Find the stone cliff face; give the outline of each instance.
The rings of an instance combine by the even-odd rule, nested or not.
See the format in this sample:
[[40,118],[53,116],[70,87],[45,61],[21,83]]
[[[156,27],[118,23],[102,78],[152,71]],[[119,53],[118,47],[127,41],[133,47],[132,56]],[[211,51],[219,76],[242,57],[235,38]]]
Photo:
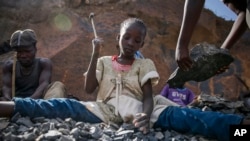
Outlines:
[[[14,0],[0,1],[0,26],[1,36],[0,40],[1,46],[1,50],[5,46],[13,32],[18,29],[32,28],[36,31],[38,38],[38,57],[46,57],[51,58],[54,64],[53,80],[57,80],[61,81],[66,85],[68,92],[73,94],[82,100],[95,100],[95,95],[87,95],[83,90],[84,80],[83,74],[87,69],[92,50],[91,41],[94,37],[89,19],[89,13],[94,12],[95,14],[94,19],[98,36],[104,38],[104,45],[101,55],[112,55],[117,53],[115,47],[116,43],[116,36],[119,31],[119,26],[122,21],[129,17],[137,17],[143,19],[148,28],[148,32],[145,44],[141,51],[145,57],[150,58],[154,61],[160,75],[161,79],[158,85],[154,89],[155,95],[160,92],[169,76],[175,69],[177,65],[174,59],[175,47],[181,23],[184,1],[182,0],[122,0],[118,1],[114,0],[95,0],[91,1],[85,0],[56,0],[52,1],[48,0],[39,1],[21,0],[17,2]],[[239,94],[247,89],[243,84],[250,85],[250,73],[248,73],[248,69],[250,57],[247,48],[250,33],[248,31],[233,48],[231,52],[235,59],[227,72],[209,79],[203,82],[188,82],[186,86],[195,92],[197,95],[203,92],[212,95],[223,95],[228,98],[235,99]],[[222,43],[229,31],[233,22],[229,22],[217,17],[211,12],[204,9],[199,22],[197,26],[190,45],[190,48],[198,43],[205,42],[219,46]],[[3,54],[0,59],[2,67],[2,62],[12,56]]]

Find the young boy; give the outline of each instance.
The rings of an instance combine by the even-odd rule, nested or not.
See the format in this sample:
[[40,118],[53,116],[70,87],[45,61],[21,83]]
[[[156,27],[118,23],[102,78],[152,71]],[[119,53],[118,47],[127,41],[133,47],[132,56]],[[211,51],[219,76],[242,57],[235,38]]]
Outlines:
[[162,90],[160,94],[164,97],[176,103],[181,106],[186,106],[191,103],[192,103],[195,97],[195,94],[189,89],[183,86],[173,87],[172,87],[167,83]]

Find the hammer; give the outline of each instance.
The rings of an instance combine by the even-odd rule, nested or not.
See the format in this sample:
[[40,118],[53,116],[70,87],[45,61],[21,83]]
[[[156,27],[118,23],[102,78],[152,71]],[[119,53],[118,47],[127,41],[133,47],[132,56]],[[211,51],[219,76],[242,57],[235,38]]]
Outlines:
[[95,38],[97,38],[97,35],[94,23],[94,18],[93,20],[94,16],[94,13],[92,13],[94,12],[90,13],[89,18],[91,21],[92,26],[94,33]]

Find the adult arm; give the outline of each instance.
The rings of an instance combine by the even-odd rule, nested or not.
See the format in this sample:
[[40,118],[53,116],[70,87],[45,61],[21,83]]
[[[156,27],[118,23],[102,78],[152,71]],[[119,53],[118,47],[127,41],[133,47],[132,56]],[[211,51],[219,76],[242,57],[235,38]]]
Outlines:
[[41,58],[40,61],[42,68],[41,73],[39,79],[39,85],[36,90],[30,97],[30,98],[37,99],[42,98],[43,96],[43,92],[48,86],[51,82],[52,72],[52,63],[50,59],[46,58]]
[[96,78],[96,68],[97,62],[99,55],[100,49],[102,45],[102,40],[100,38],[96,38],[92,40],[92,45],[93,49],[91,58],[90,63],[87,70],[85,77],[85,83],[84,88],[87,93],[92,93],[98,86],[98,82]]
[[205,0],[186,0],[185,2],[183,16],[181,27],[177,43],[176,47],[175,58],[176,61],[179,67],[183,70],[187,70],[192,67],[192,61],[189,55],[189,51],[188,46],[190,41],[195,27],[197,23],[204,5]]
[[237,17],[230,31],[230,32],[225,40],[222,45],[221,48],[227,49],[231,49],[231,48],[239,39],[244,33],[245,32],[247,28],[246,18],[246,1],[242,0],[241,1],[237,0],[238,1],[234,1],[227,3],[224,2],[224,4],[236,14],[237,14]]
[[13,62],[11,61],[6,61],[3,67],[2,84],[3,82],[2,93],[3,95],[2,100],[6,100],[8,101],[12,99],[12,70],[13,66],[12,68]]

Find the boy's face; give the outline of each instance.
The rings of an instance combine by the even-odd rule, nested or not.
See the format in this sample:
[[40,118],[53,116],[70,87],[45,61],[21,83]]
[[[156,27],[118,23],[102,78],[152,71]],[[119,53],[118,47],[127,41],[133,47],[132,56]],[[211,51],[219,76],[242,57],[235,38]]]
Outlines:
[[120,54],[121,52],[123,56],[124,55],[128,57],[134,57],[135,52],[139,50],[142,46],[143,47],[145,35],[145,31],[144,30],[140,25],[136,24],[127,24],[129,25],[125,25],[121,30],[119,38]]
[[35,59],[36,52],[36,48],[33,46],[29,46],[27,47],[20,47],[16,48],[17,54],[17,59],[21,64],[22,66],[27,67],[31,66],[33,64],[33,60]]

